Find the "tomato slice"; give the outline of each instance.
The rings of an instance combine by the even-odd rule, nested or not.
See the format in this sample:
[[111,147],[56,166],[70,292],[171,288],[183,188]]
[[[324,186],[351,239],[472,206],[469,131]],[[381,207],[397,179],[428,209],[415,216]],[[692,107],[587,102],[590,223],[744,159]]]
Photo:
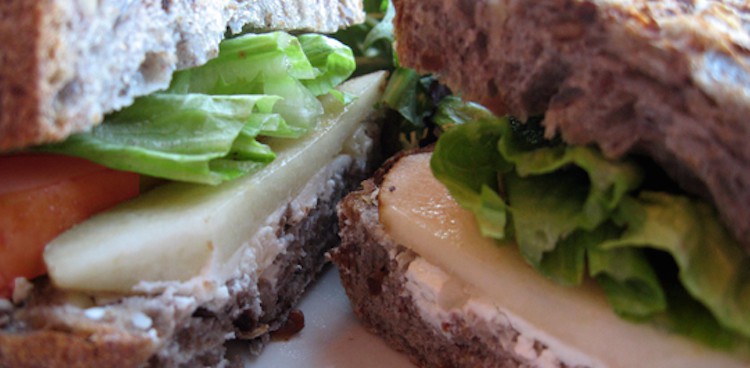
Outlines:
[[32,278],[47,273],[42,258],[42,253],[46,244],[64,231],[94,214],[139,194],[139,175],[132,173],[112,170],[79,158],[47,154],[22,154],[0,157],[0,297],[11,297],[14,280],[18,277]]

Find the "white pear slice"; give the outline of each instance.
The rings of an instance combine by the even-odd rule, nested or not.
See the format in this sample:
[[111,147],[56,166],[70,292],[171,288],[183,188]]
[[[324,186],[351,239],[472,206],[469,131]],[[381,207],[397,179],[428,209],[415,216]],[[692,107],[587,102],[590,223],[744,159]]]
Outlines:
[[499,245],[480,235],[473,215],[459,206],[452,198],[445,187],[433,177],[429,167],[430,154],[418,154],[401,159],[386,176],[379,193],[380,219],[390,236],[397,242],[415,251],[425,260],[459,281],[471,295],[490,304],[497,312],[505,315],[516,330],[529,337],[545,344],[562,360],[570,365],[624,367],[652,366],[657,367],[738,367],[748,365],[725,354],[712,350],[679,336],[675,336],[646,324],[631,323],[617,317],[599,289],[591,283],[578,287],[563,287],[546,279],[524,262],[514,244]]
[[342,149],[343,144],[355,132],[363,118],[371,114],[380,95],[386,74],[381,72],[354,79],[341,86],[341,90],[358,98],[346,107],[329,96],[323,100],[326,113],[312,133],[299,140],[279,140],[271,143],[278,158],[257,173],[215,187],[180,183],[173,183],[155,189],[108,212],[95,216],[61,235],[48,245],[44,254],[50,277],[57,286],[66,289],[97,291],[128,292],[141,281],[186,281],[196,276],[216,273],[260,227],[269,215],[295,195],[313,175],[328,164]]

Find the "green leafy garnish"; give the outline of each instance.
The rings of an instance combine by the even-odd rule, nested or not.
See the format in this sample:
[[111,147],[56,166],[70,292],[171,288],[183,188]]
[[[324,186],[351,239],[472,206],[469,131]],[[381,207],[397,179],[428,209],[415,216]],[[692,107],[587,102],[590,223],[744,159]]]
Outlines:
[[719,220],[715,211],[706,204],[683,197],[653,192],[644,192],[637,198],[627,198],[619,208],[615,216],[615,220],[627,226],[621,237],[603,243],[601,248],[614,250],[645,247],[667,252],[677,265],[679,279],[689,294],[709,309],[722,325],[746,336],[750,336],[750,258],[739,247]]
[[392,124],[398,126],[398,138],[401,148],[409,148],[419,146],[434,141],[433,123],[430,119],[435,112],[436,102],[448,94],[447,89],[438,83],[433,77],[420,75],[414,70],[400,66],[393,49],[394,37],[392,23],[395,17],[395,8],[390,0],[366,0],[363,5],[368,13],[365,23],[351,27],[333,35],[352,48],[357,62],[356,74],[362,74],[376,70],[389,70],[391,74],[382,101],[387,108],[397,112],[398,116]]
[[[449,190],[457,202],[474,213],[483,234],[501,240],[514,239],[526,261],[547,277],[564,285],[579,285],[587,275],[598,282],[616,312],[623,317],[639,321],[650,321],[721,348],[744,349],[750,346],[750,270],[750,258],[739,247],[709,206],[693,199],[673,194],[639,191],[643,176],[638,166],[631,162],[607,160],[594,147],[566,146],[556,139],[547,140],[538,126],[515,126],[509,119],[500,119],[447,98],[448,107],[439,107],[446,131],[436,145],[431,162],[433,173]],[[686,315],[694,316],[698,324],[694,329],[679,319]],[[674,268],[675,276],[662,272]],[[713,340],[710,336],[723,336]]]
[[412,69],[398,68],[393,71],[383,95],[382,99],[385,104],[392,109],[399,112],[406,120],[410,125],[412,130],[423,129],[425,125],[423,121],[431,112],[432,108],[432,102],[426,94],[420,87],[420,82],[421,76]]
[[314,34],[305,34],[297,37],[305,53],[305,54],[316,71],[315,77],[311,79],[302,79],[302,82],[314,95],[319,96],[327,93],[336,86],[345,81],[356,67],[356,64],[351,49],[342,46],[342,44],[334,39]]
[[490,118],[494,116],[487,108],[475,103],[465,101],[459,97],[454,95],[450,95],[442,99],[438,105],[433,120],[437,126],[444,130],[454,126],[477,120],[484,118]]
[[[456,128],[461,134],[452,134],[441,138],[431,160],[431,168],[435,176],[447,187],[454,198],[463,206],[473,211],[480,225],[480,231],[487,236],[494,236],[502,239],[506,231],[506,207],[504,202],[495,191],[498,186],[498,172],[506,172],[512,168],[502,157],[496,147],[505,127],[498,119],[487,119],[481,124],[467,124]],[[469,164],[463,160],[470,160]]]
[[353,50],[357,66],[355,75],[361,75],[380,70],[392,70],[395,66],[394,54],[392,45],[394,40],[392,21],[395,14],[393,6],[389,0],[365,0],[363,4],[366,12],[366,18],[364,23],[351,26],[334,34],[333,37],[348,45]]

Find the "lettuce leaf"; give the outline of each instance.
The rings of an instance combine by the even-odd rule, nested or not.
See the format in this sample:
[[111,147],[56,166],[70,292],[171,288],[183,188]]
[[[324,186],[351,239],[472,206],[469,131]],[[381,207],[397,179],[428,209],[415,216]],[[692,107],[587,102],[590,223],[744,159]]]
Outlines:
[[432,103],[420,82],[422,77],[413,69],[403,68],[397,68],[393,71],[385,90],[382,99],[383,103],[390,108],[398,112],[406,121],[410,130],[419,130],[424,129],[425,125],[424,120],[431,112],[433,107]]
[[691,296],[706,306],[723,326],[750,337],[750,258],[739,247],[718,219],[714,210],[707,205],[684,197],[653,192],[642,192],[638,198],[628,198],[618,210],[615,220],[627,226],[621,237],[603,243],[602,248],[615,250],[646,247],[668,252],[677,265],[679,280]]
[[339,42],[321,35],[302,35],[297,37],[281,32],[241,36],[221,42],[219,56],[200,67],[176,72],[168,90],[136,99],[134,104],[105,118],[105,122],[86,133],[74,135],[62,143],[44,146],[37,149],[82,157],[109,167],[174,180],[215,185],[255,171],[276,157],[270,147],[262,143],[262,137],[297,138],[305,134],[323,113],[323,108],[316,96],[327,93],[351,75],[355,67],[351,50]]
[[[322,72],[316,69],[308,58],[298,38],[283,32],[272,32],[263,34],[249,35],[227,40],[221,43],[218,57],[199,67],[176,72],[167,93],[196,93],[216,95],[247,94],[269,94],[283,97],[274,110],[301,135],[305,133],[323,112],[322,106],[313,93],[303,84],[301,80],[315,80]],[[345,78],[350,75],[354,68],[351,64],[349,71],[341,75]],[[315,38],[326,37],[319,35],[311,35]],[[333,47],[326,51],[337,52]],[[319,60],[325,55],[316,55]],[[336,41],[332,42],[345,47]],[[308,40],[308,45],[314,41]]]
[[431,161],[431,171],[447,188],[460,205],[470,210],[476,215],[482,234],[501,239],[505,237],[507,212],[505,203],[495,190],[498,186],[498,172],[505,172],[512,169],[496,149],[497,143],[505,129],[502,121],[495,119],[487,119],[475,124],[461,125],[452,130],[453,134],[445,134],[438,142]]
[[316,71],[315,77],[311,79],[302,79],[302,83],[316,96],[322,95],[327,93],[333,88],[347,79],[355,69],[356,65],[352,50],[333,38],[326,37],[316,34],[305,34],[297,37],[305,54]]
[[632,248],[622,248],[608,249],[601,244],[609,238],[616,238],[621,230],[608,223],[595,231],[600,234],[597,238],[589,239],[587,255],[589,275],[595,278],[604,291],[615,312],[625,318],[637,320],[646,320],[667,309],[667,297],[657,273],[652,266],[646,253],[640,249]]
[[433,120],[436,124],[444,130],[456,125],[464,124],[468,122],[484,118],[490,118],[494,116],[488,109],[478,104],[465,101],[459,97],[454,95],[450,95],[441,100],[437,107]]
[[392,45],[394,41],[393,27],[392,22],[395,15],[395,9],[390,0],[364,0],[363,4],[366,12],[366,18],[364,23],[351,26],[334,34],[333,37],[341,41],[353,49],[357,67],[354,75],[361,75],[380,70],[392,70],[397,63],[395,59]]
[[[750,346],[750,271],[750,261],[718,219],[714,210],[699,201],[671,194],[645,192],[637,194],[643,178],[640,169],[629,161],[609,161],[593,148],[565,146],[557,141],[528,142],[529,132],[519,132],[508,119],[453,113],[455,106],[447,108],[445,116],[458,116],[457,124],[442,124],[447,129],[436,145],[431,162],[433,173],[449,190],[457,202],[474,213],[483,234],[499,239],[514,239],[526,261],[547,277],[563,285],[579,285],[587,275],[598,282],[616,313],[626,318],[641,321],[651,321],[706,342],[713,335],[726,337],[721,342],[713,341],[712,345],[723,347]],[[665,253],[675,265],[679,276],[664,274],[664,262],[657,255]],[[691,328],[678,317],[691,314],[701,321],[699,327]],[[683,294],[692,302],[686,305]]]
[[[382,99],[383,104],[400,115],[391,125],[395,128],[393,132],[398,135],[399,149],[414,148],[434,140],[430,129],[433,125],[430,118],[435,109],[435,100],[443,97],[446,93],[436,93],[437,90],[448,91],[446,87],[438,87],[439,83],[431,76],[422,76],[414,70],[400,66],[394,51],[395,37],[393,31],[393,21],[396,15],[394,6],[390,0],[367,0],[363,2],[367,14],[365,22],[336,33],[335,37],[353,48],[357,63],[356,74],[362,74],[376,70],[387,70],[392,71]],[[386,134],[392,133],[386,130]]]

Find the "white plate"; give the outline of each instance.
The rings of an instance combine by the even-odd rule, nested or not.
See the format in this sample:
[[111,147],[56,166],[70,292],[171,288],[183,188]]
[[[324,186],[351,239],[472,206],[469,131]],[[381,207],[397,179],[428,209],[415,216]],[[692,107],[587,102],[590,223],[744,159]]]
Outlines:
[[305,318],[305,327],[301,332],[287,341],[275,341],[266,346],[261,355],[256,358],[247,358],[244,362],[246,367],[322,367],[339,368],[356,367],[366,368],[371,367],[414,368],[406,356],[391,349],[379,338],[365,330],[356,320],[352,312],[349,302],[341,285],[337,269],[329,266],[313,286],[308,290],[299,307]]

